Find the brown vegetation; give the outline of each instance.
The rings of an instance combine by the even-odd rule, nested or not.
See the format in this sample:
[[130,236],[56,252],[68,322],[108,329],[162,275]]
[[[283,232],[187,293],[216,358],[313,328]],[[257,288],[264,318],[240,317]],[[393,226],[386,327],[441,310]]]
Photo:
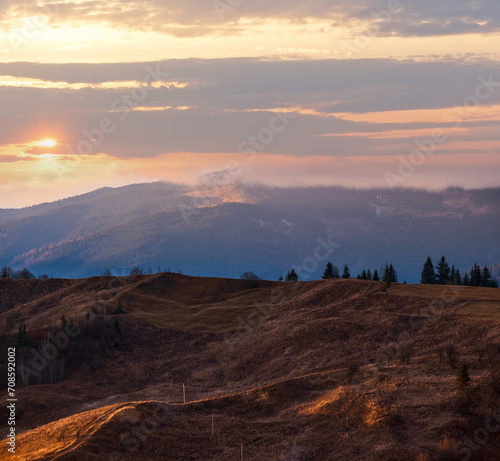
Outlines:
[[[474,438],[485,425],[485,417],[494,428],[492,411],[500,410],[497,374],[500,337],[500,294],[499,290],[392,284],[386,291],[383,282],[347,280],[290,283],[260,282],[258,288],[249,288],[244,280],[207,279],[171,274],[116,279],[107,277],[79,280],[1,280],[0,322],[7,327],[4,344],[14,344],[19,325],[25,322],[30,348],[46,344],[47,335],[62,331],[61,316],[81,330],[57,354],[66,361],[65,375],[52,384],[41,384],[34,378],[25,385],[18,383],[18,448],[17,459],[109,460],[114,459],[182,460],[197,459],[223,460],[238,459],[241,443],[248,460],[418,459],[464,459],[456,453],[470,451],[470,459],[499,459],[499,432],[490,431],[484,444]],[[460,362],[469,364],[470,391],[466,397],[456,392],[456,374],[445,351],[452,344]],[[473,307],[486,301],[497,310],[475,316]],[[441,363],[436,351],[442,350],[448,364]],[[99,357],[99,366],[93,366],[92,357]],[[187,405],[182,404],[185,383]],[[485,344],[479,357],[478,342]],[[211,432],[212,414],[216,432]],[[121,333],[114,326],[118,319]]]

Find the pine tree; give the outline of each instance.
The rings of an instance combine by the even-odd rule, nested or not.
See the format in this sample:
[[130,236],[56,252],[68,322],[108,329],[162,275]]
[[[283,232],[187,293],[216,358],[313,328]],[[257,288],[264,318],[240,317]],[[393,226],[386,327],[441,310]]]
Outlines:
[[477,263],[476,262],[472,268],[471,267],[470,274],[470,285],[479,287],[483,285],[482,278],[482,273],[481,269]]
[[360,277],[363,280],[367,280],[367,275],[366,270],[363,270]]
[[436,276],[433,263],[431,257],[429,256],[424,264],[421,275],[421,284],[432,284],[436,283]]
[[1,278],[5,279],[9,278],[8,275],[7,266],[5,266],[2,271],[2,275]]
[[377,269],[375,269],[373,273],[373,280],[376,281],[380,281],[380,279],[379,274]]
[[470,286],[470,279],[468,273],[465,273],[463,279],[463,285],[466,286]]
[[330,262],[327,263],[323,276],[321,277],[324,279],[334,278],[333,277],[333,264]]
[[343,269],[342,278],[345,279],[349,279],[351,276],[349,268],[347,264],[346,263]]
[[368,280],[372,280],[373,278],[373,277],[372,273],[370,269],[368,269],[366,273],[367,279]]
[[283,277],[281,274],[278,280],[279,281],[283,281]]
[[482,272],[482,282],[483,286],[487,287],[491,286],[492,278],[491,273],[488,267],[485,265]]
[[450,278],[450,268],[448,263],[444,255],[443,255],[439,261],[436,267],[437,271],[437,281],[439,284],[443,284],[443,285],[449,282]]
[[468,368],[466,364],[463,364],[457,371],[457,378],[456,376],[457,385],[458,389],[462,391],[466,391],[468,388],[471,380],[470,376],[468,372]]
[[454,283],[456,285],[460,285],[462,284],[462,280],[461,273],[459,269],[460,268],[456,268],[455,272],[455,276]]
[[285,281],[298,281],[298,276],[296,273],[294,268],[292,268],[291,271],[288,271],[286,277]]
[[389,273],[390,281],[394,283],[396,283],[398,282],[398,278],[397,273],[392,263],[390,263],[389,268]]
[[389,266],[387,263],[384,268],[384,271],[382,281],[387,282],[391,280],[390,275],[390,271]]

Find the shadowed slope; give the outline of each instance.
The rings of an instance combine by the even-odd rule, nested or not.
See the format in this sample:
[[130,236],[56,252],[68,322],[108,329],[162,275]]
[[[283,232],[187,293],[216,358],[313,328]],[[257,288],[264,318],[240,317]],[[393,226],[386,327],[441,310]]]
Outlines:
[[[244,281],[190,277],[174,274],[118,278],[103,277],[84,280],[2,281],[2,316],[17,314],[17,321],[28,321],[28,332],[43,320],[57,322],[63,311],[68,319],[78,320],[75,310],[85,306],[103,309],[122,324],[123,340],[119,347],[110,349],[98,368],[73,367],[61,383],[18,387],[19,421],[19,452],[29,459],[101,460],[134,459],[139,453],[145,460],[237,459],[241,443],[249,460],[414,459],[419,452],[434,452],[444,433],[459,439],[472,435],[481,422],[473,409],[462,411],[456,392],[455,371],[437,350],[454,343],[461,361],[468,363],[473,385],[485,385],[494,371],[494,358],[478,359],[476,347],[484,343],[500,343],[500,290],[473,288],[392,284],[388,289],[384,283],[353,280],[331,280],[293,283],[261,282],[253,289]],[[339,390],[350,383],[365,397],[368,410],[347,440],[338,419]],[[475,454],[476,459],[496,459],[490,452],[499,447],[496,435],[492,434],[489,444]],[[211,437],[211,414],[216,420],[216,433]],[[120,303],[126,314],[113,314]],[[182,405],[184,383],[188,404]],[[489,311],[486,319],[482,308],[487,304]],[[34,441],[46,437],[45,446]],[[409,361],[405,361],[405,351],[409,351]]]

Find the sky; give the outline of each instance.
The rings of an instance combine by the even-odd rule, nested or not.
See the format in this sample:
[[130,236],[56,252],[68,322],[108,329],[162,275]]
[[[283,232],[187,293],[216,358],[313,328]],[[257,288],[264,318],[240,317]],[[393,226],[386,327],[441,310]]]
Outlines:
[[197,184],[201,176],[214,171],[226,171],[228,180],[289,186],[322,185],[443,188],[453,186],[471,188],[500,186],[500,11],[497,0],[359,0],[355,2],[328,0],[198,0],[84,1],[4,0],[0,6],[0,208],[18,208],[88,192],[97,188],[158,180]]

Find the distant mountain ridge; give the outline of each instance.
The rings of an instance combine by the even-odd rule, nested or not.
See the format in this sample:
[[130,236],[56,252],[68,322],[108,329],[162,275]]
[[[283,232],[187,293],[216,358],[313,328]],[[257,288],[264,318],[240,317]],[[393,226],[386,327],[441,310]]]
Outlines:
[[29,267],[36,274],[47,273],[62,277],[84,277],[98,274],[108,268],[116,275],[126,275],[134,265],[144,268],[169,268],[193,275],[235,277],[249,269],[268,279],[276,279],[293,266],[298,267],[303,280],[320,277],[326,263],[323,252],[316,252],[319,242],[333,242],[327,258],[338,266],[348,263],[354,277],[365,268],[378,268],[386,262],[394,262],[401,281],[418,282],[424,259],[429,255],[436,259],[443,254],[463,272],[476,262],[498,268],[500,261],[500,189],[471,190],[451,189],[440,192],[405,189],[392,190],[376,189],[356,190],[337,187],[281,188],[208,182],[197,187],[163,183],[138,184],[117,188],[104,188],[79,196],[18,210],[0,210],[0,266],[8,265],[15,268]]

